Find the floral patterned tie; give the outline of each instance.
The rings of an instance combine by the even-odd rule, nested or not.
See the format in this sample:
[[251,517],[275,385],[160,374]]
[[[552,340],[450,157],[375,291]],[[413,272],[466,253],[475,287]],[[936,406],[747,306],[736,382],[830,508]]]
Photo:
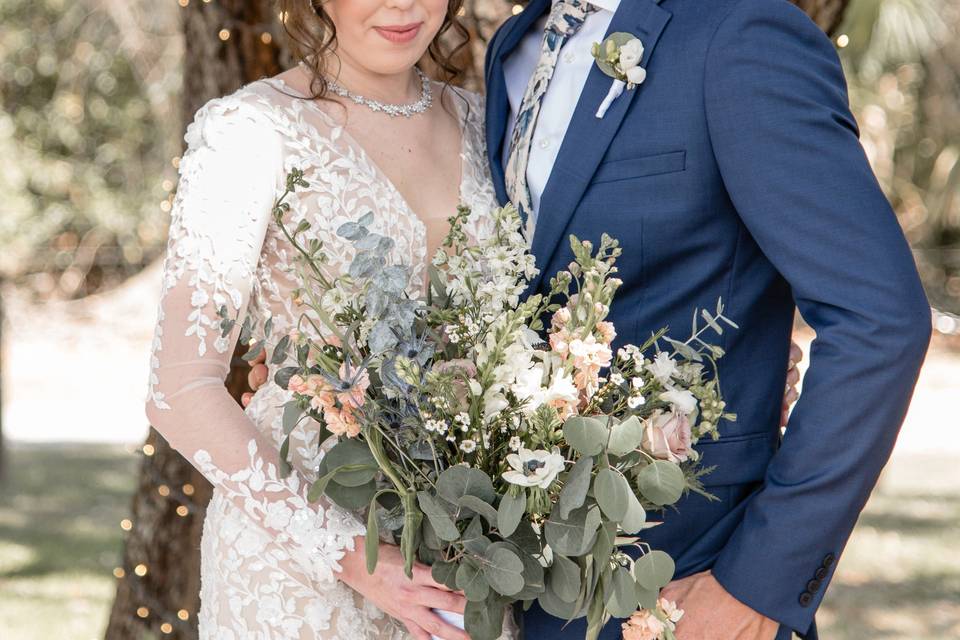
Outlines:
[[551,79],[557,65],[560,50],[565,42],[580,30],[588,15],[596,11],[597,7],[583,0],[563,0],[554,3],[546,25],[539,61],[530,80],[518,111],[511,139],[510,153],[505,171],[505,181],[508,196],[527,221],[527,234],[529,239],[536,223],[526,174],[535,126]]

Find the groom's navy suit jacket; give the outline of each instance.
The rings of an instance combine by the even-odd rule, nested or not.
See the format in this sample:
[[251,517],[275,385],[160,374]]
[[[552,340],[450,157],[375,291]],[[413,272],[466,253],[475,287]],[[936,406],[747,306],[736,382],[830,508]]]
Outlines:
[[[646,82],[616,99],[602,120],[594,116],[612,81],[593,66],[542,197],[532,248],[544,276],[532,289],[545,293],[547,279],[570,262],[569,233],[596,242],[604,231],[620,239],[624,252],[617,265],[624,283],[611,313],[622,342],[640,343],[656,329],[669,324],[675,337],[685,337],[695,307],[712,308],[720,297],[741,329],[725,332],[719,372],[728,407],[739,419],[722,425],[722,440],[700,445],[705,465],[717,465],[704,484],[720,501],[690,495],[663,516],[664,524],[647,532],[648,542],[676,557],[679,577],[710,568],[723,586],[739,600],[783,625],[779,639],[794,631],[815,638],[814,616],[846,541],[890,453],[909,402],[931,333],[931,314],[907,242],[859,144],[857,126],[849,110],[844,76],[832,43],[798,8],[782,0],[622,0],[609,31],[634,33],[645,45]],[[486,67],[488,152],[500,201],[506,202],[501,158],[509,109],[502,63],[550,6],[550,0],[535,0],[500,29],[489,47]],[[794,312],[797,308],[817,334],[801,394],[783,438],[778,427]],[[523,618],[527,640],[583,637],[583,619],[565,627],[535,606]],[[602,638],[620,638],[620,621],[610,621]]]

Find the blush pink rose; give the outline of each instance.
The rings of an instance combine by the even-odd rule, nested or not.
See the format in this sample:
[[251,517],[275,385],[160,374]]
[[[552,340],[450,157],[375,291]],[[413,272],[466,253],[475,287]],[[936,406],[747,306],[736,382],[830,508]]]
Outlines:
[[683,414],[661,412],[653,415],[647,423],[644,435],[644,445],[648,452],[656,458],[676,462],[682,462],[687,460],[691,450],[691,426],[688,417]]

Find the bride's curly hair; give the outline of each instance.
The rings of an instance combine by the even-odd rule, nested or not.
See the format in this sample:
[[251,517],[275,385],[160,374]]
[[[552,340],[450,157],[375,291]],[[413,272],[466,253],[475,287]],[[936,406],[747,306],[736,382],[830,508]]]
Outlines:
[[[291,43],[292,55],[312,71],[311,99],[325,99],[328,89],[328,75],[327,62],[337,46],[337,36],[335,24],[323,8],[326,0],[280,0],[281,20]],[[428,48],[427,55],[440,77],[435,79],[448,84],[460,78],[464,70],[456,64],[455,57],[469,44],[470,32],[458,19],[465,0],[449,0],[443,24]],[[453,37],[447,38],[448,32]]]

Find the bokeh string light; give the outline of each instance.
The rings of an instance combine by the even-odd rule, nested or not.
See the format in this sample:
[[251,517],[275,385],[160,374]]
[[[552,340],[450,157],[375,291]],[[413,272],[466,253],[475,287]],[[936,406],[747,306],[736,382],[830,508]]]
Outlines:
[[[151,622],[164,635],[171,635],[176,629],[190,635],[194,630],[190,624],[191,612],[186,604],[174,609],[165,605],[147,591],[142,579],[150,574],[150,567],[145,558],[139,562],[131,558],[124,558],[124,566],[115,567],[112,573],[116,579],[126,581],[132,593],[136,616],[142,620]],[[200,505],[192,499],[196,491],[192,484],[186,483],[178,488],[172,487],[150,466],[147,471],[149,480],[156,486],[156,495],[163,499],[178,502],[174,512],[180,517],[186,517],[203,512]],[[135,534],[136,524],[132,518],[123,518],[119,524],[120,528],[129,535]],[[154,445],[148,443],[137,449],[138,454],[147,457],[153,456],[156,452]]]

